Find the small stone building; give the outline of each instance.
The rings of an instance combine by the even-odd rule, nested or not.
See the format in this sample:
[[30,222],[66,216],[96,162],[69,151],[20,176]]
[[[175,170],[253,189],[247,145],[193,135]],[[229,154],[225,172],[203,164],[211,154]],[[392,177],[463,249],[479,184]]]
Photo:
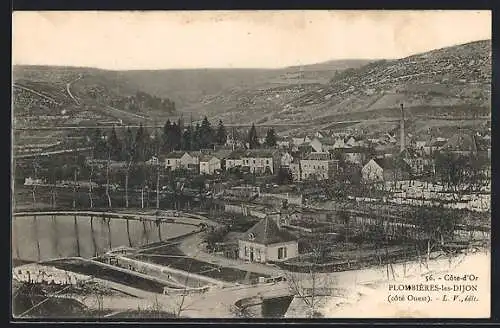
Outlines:
[[252,262],[259,262],[261,263],[283,261],[298,256],[298,242],[296,237],[288,231],[280,228],[274,220],[267,216],[256,224],[240,237],[238,241],[239,254],[239,258]]

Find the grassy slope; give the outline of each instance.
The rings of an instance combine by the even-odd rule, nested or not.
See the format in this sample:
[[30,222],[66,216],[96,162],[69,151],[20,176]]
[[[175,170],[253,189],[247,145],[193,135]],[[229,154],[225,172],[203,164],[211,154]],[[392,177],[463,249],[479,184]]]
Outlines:
[[[403,102],[412,120],[421,121],[437,120],[430,125],[454,126],[458,124],[449,118],[463,118],[473,112],[481,118],[490,114],[491,82],[491,41],[480,41],[467,44],[445,48],[396,60],[371,62],[359,60],[345,61],[334,61],[301,67],[292,67],[280,69],[206,69],[139,71],[110,71],[88,68],[26,66],[14,68],[14,80],[47,85],[40,89],[58,88],[59,92],[64,89],[66,83],[83,74],[83,78],[73,84],[76,96],[86,103],[93,103],[86,93],[89,86],[101,85],[106,94],[124,96],[132,94],[139,90],[161,97],[169,97],[176,102],[178,110],[186,116],[192,113],[194,120],[205,114],[214,119],[223,119],[225,123],[308,122],[312,124],[357,120],[365,121],[356,125],[362,128],[371,129],[369,122],[376,126],[384,126],[380,121],[398,118],[398,105]],[[417,129],[426,130],[426,124],[421,125]]]

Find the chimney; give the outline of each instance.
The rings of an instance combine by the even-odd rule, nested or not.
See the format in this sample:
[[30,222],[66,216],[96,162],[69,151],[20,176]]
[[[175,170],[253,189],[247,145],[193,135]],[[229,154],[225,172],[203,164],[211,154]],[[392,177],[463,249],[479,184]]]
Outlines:
[[403,104],[401,103],[401,111],[400,130],[400,150],[401,152],[405,150],[405,132],[404,113]]

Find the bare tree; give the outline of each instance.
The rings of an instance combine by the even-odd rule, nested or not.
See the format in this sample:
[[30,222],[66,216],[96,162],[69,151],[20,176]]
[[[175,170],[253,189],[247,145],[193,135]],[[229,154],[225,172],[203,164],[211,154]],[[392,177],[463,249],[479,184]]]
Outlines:
[[313,248],[309,261],[304,266],[305,272],[300,273],[285,271],[285,277],[288,283],[290,291],[297,298],[301,299],[306,307],[306,314],[308,318],[322,317],[320,310],[326,297],[333,295],[336,285],[335,280],[330,273],[321,272],[320,265],[324,261],[328,251],[327,240],[320,240]]
[[132,159],[130,158],[127,164],[125,175],[125,205],[127,209],[129,206],[129,199],[128,192],[129,180],[130,170],[132,163]]
[[90,208],[93,208],[93,178],[94,170],[94,166],[91,162],[90,166],[89,179],[89,196]]
[[36,190],[38,182],[37,183],[38,175],[38,171],[40,167],[38,160],[38,158],[34,158],[36,159],[33,161],[33,165],[34,175],[32,189],[33,208],[36,208]]
[[112,203],[109,190],[110,186],[110,176],[109,172],[110,168],[110,163],[111,157],[110,150],[108,147],[108,152],[106,170],[106,195],[108,200],[108,204],[109,208],[112,208]]
[[151,307],[151,311],[153,312],[154,317],[159,318],[161,318],[161,315],[163,311],[163,308],[161,304],[158,299],[158,296],[155,295],[155,298]]
[[76,204],[77,186],[77,181],[78,169],[76,165],[75,164],[74,173],[73,190],[73,208],[76,208]]
[[156,209],[159,209],[160,207],[160,166],[162,166],[158,163],[157,167],[156,184]]

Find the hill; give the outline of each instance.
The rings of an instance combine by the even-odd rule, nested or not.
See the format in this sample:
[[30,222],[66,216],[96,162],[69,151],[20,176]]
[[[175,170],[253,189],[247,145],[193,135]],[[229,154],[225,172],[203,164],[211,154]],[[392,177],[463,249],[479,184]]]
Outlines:
[[[293,133],[301,133],[313,126],[317,129],[330,128],[334,122],[352,122],[347,125],[351,128],[374,134],[385,131],[396,131],[398,127],[397,120],[400,116],[399,104],[404,103],[410,131],[417,134],[433,132],[449,134],[460,127],[483,125],[489,118],[491,111],[491,41],[484,40],[435,50],[396,60],[381,60],[372,62],[357,68],[351,68],[331,73],[331,79],[325,83],[298,83],[279,87],[273,86],[263,87],[253,92],[247,89],[220,94],[218,98],[208,102],[208,106],[221,108],[232,99],[236,101],[227,105],[223,114],[215,112],[215,116],[224,120],[241,123],[252,121],[258,123],[304,123],[304,128],[295,129]],[[347,124],[337,124],[341,128],[345,128]]]
[[[313,83],[326,83],[336,71],[347,68],[361,66],[367,62],[362,60],[345,60],[298,67],[278,69],[201,69],[138,71],[113,71],[82,67],[34,66],[13,66],[13,112],[15,127],[20,129],[59,126],[82,126],[95,125],[153,123],[161,124],[168,118],[175,119],[179,116],[193,114],[193,118],[197,119],[206,114],[211,116],[219,110],[226,111],[228,107],[221,106],[216,102],[216,108],[206,106],[210,97],[217,98],[217,93],[222,94],[224,99],[233,91],[248,90],[250,95],[258,94],[260,88],[275,87],[290,85],[306,79]],[[62,131],[31,131],[26,132],[18,131],[15,135],[15,144],[23,148],[33,145],[50,145],[60,140],[67,134]],[[229,103],[233,104],[241,99],[239,94],[236,99],[229,99]]]
[[[115,105],[124,111],[131,111],[120,103],[116,104],[117,99],[129,97],[139,92],[155,97],[170,100],[175,104],[175,109],[184,112],[188,112],[194,109],[196,114],[199,110],[200,101],[205,97],[233,88],[253,88],[268,84],[275,85],[296,83],[298,79],[324,83],[329,80],[333,72],[347,68],[358,67],[366,63],[366,60],[344,60],[303,66],[279,69],[200,69],[111,71],[92,68],[76,67],[30,66],[14,66],[13,71],[14,82],[18,85],[38,84],[35,88],[46,89],[55,88],[66,97],[66,85],[70,82],[73,95],[87,105]],[[156,110],[147,106],[140,111],[146,116]],[[167,114],[172,114],[173,111],[166,110]]]
[[403,102],[410,121],[409,130],[415,133],[427,132],[431,129],[444,130],[484,122],[489,119],[491,108],[491,41],[485,40],[435,50],[395,60],[338,60],[317,64],[276,69],[192,69],[141,71],[113,71],[90,68],[30,66],[16,66],[13,71],[16,93],[30,96],[14,98],[14,116],[33,115],[29,109],[43,109],[43,113],[63,113],[72,122],[101,122],[121,120],[125,123],[172,119],[181,114],[186,116],[192,114],[195,120],[205,115],[214,120],[222,119],[226,123],[304,124],[294,132],[309,131],[312,125],[317,129],[331,129],[334,123],[343,122],[334,126],[343,128],[347,126],[364,131],[395,131],[399,114],[399,104]]

